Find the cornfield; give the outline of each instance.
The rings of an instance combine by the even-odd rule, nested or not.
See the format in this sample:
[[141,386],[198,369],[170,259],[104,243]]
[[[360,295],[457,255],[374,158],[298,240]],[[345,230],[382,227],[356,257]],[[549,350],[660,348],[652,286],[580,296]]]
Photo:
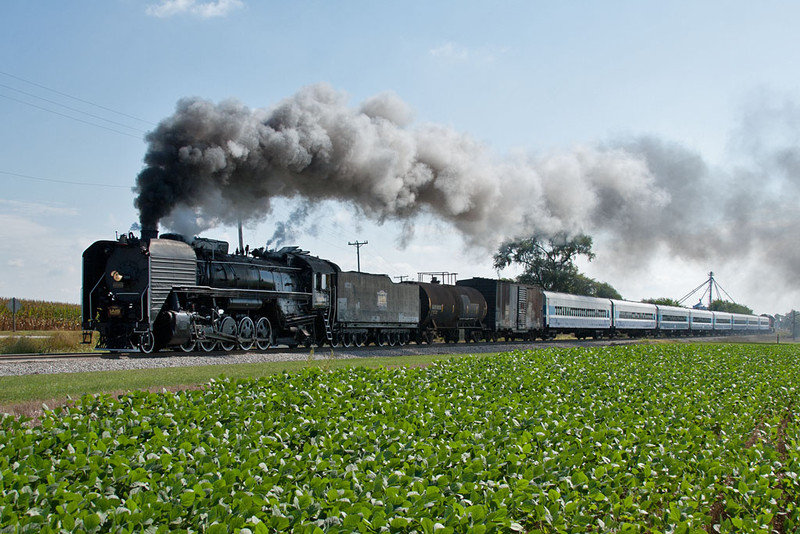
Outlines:
[[[79,330],[81,321],[81,307],[77,304],[62,303],[32,300],[16,299],[23,306],[16,314],[16,330]],[[0,298],[0,331],[11,331],[13,327],[13,317],[7,306],[11,300],[10,298]]]

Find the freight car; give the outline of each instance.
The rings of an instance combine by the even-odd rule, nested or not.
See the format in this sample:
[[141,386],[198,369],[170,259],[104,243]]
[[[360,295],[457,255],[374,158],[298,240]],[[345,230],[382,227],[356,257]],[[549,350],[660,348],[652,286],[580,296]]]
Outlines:
[[540,288],[521,283],[483,278],[474,278],[458,281],[457,286],[467,287],[477,290],[485,298],[487,309],[483,323],[486,331],[482,339],[496,341],[502,337],[507,341],[520,340],[533,340],[543,336],[543,313],[544,297]]

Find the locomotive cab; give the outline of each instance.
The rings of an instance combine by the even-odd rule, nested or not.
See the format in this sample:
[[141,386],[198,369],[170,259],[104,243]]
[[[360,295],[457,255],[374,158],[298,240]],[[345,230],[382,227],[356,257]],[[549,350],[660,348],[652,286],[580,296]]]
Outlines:
[[302,280],[303,290],[311,294],[310,311],[314,317],[313,324],[313,332],[308,332],[307,340],[319,344],[333,341],[333,332],[332,328],[335,314],[334,304],[336,300],[334,278],[340,270],[338,266],[332,262],[312,256],[305,252],[293,247],[287,253],[289,265],[300,267],[300,272],[304,273]]

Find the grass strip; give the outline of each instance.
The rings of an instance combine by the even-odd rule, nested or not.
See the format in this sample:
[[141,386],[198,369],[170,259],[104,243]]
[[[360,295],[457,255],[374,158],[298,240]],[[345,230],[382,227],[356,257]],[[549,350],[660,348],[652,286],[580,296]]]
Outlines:
[[181,387],[197,387],[221,376],[234,379],[245,378],[256,378],[284,372],[293,372],[309,367],[320,367],[324,369],[332,369],[346,367],[366,367],[423,366],[441,360],[463,357],[464,355],[439,354],[387,357],[305,360],[243,364],[231,364],[92,372],[31,375],[0,377],[0,413],[4,406],[33,401],[46,402],[54,399],[79,398],[85,394]]

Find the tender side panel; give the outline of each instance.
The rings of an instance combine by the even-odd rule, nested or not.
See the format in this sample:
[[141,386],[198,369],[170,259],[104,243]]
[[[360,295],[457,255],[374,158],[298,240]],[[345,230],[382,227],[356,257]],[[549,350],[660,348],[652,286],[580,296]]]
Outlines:
[[386,275],[379,275],[351,272],[340,272],[337,276],[337,322],[345,323],[350,327],[393,327],[414,328],[419,321],[419,291],[416,285],[395,283]]

